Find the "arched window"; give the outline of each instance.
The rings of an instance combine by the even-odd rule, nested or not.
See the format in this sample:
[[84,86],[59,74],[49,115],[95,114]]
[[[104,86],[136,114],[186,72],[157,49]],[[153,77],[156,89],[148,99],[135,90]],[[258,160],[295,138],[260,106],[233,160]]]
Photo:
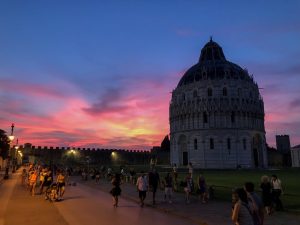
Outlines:
[[208,119],[207,114],[206,112],[203,112],[203,123],[208,123]]
[[214,149],[214,139],[212,138],[210,138],[210,149]]
[[238,88],[238,96],[241,96],[242,92],[241,88]]
[[232,112],[231,115],[231,123],[235,123],[235,112]]
[[227,94],[227,88],[225,86],[223,89],[223,96],[227,96],[228,92]]
[[228,155],[232,154],[231,153],[231,139],[229,138],[227,138],[227,145]]
[[194,150],[197,150],[198,148],[197,144],[198,145],[197,143],[197,139],[194,139]]
[[183,92],[182,97],[182,99],[185,100],[185,94]]
[[246,150],[247,148],[247,143],[245,137],[243,140],[243,149]]
[[227,138],[227,149],[230,150],[231,148],[231,139],[229,138]]
[[195,99],[198,95],[197,91],[195,90],[194,89],[193,96]]
[[210,88],[207,89],[208,96],[212,96],[212,89]]

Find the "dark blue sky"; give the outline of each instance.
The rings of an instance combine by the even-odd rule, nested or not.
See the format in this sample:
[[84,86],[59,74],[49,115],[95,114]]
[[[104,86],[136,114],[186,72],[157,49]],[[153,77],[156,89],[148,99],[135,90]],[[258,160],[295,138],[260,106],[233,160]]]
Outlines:
[[1,106],[0,127],[8,130],[11,122],[15,122],[20,136],[24,141],[38,144],[140,148],[149,148],[160,143],[164,135],[168,134],[168,106],[170,98],[169,92],[175,87],[184,71],[197,62],[201,49],[211,36],[221,45],[228,60],[248,69],[258,83],[265,102],[267,141],[274,146],[274,134],[290,134],[292,144],[300,144],[300,47],[299,43],[300,37],[299,1],[73,1],[10,1],[0,1],[0,102]]

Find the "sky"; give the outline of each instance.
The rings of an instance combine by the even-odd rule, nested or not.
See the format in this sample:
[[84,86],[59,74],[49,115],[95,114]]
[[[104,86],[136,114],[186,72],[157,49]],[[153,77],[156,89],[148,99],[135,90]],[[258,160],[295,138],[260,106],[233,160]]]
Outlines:
[[177,1],[109,0],[105,1],[27,0],[0,0],[0,128],[10,133],[10,124],[15,123],[14,135],[19,139],[20,144],[29,143],[42,146],[62,146],[149,150],[154,146],[160,145],[165,135],[169,134],[168,110],[171,97],[170,93],[177,85],[184,72],[198,61],[201,49],[209,40],[210,36],[222,47],[227,60],[235,63],[248,70],[258,84],[265,103],[265,122],[267,142],[270,146],[275,146],[275,134],[290,134],[291,146],[300,144],[300,1],[295,0],[243,1],[205,1]]

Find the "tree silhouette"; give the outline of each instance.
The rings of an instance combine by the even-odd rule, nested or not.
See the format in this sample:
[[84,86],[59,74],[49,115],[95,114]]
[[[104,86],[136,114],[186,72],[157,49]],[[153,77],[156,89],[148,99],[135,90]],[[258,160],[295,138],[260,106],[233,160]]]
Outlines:
[[3,157],[1,158],[6,159],[8,157],[9,147],[10,147],[9,142],[8,136],[7,136],[5,131],[1,129],[0,130],[0,157]]

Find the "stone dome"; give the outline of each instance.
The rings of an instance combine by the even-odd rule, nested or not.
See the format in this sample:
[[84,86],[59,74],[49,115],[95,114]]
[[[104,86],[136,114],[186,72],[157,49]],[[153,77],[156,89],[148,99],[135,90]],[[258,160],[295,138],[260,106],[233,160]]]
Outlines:
[[251,79],[246,70],[243,69],[239,66],[233,63],[226,60],[225,56],[221,47],[215,42],[211,40],[202,48],[198,63],[193,66],[187,70],[179,82],[177,87],[189,84],[203,80],[215,80],[219,79],[220,80],[225,78],[228,79],[234,79],[249,80]]
[[264,103],[257,84],[247,70],[227,60],[221,47],[211,39],[202,49],[198,63],[187,70],[180,80],[177,86],[172,92],[172,98],[170,102],[169,112],[170,132],[170,162],[179,165],[186,165],[191,162],[195,167],[204,168],[232,168],[243,167],[248,168],[263,167],[267,167],[267,160],[265,144],[264,109]]

